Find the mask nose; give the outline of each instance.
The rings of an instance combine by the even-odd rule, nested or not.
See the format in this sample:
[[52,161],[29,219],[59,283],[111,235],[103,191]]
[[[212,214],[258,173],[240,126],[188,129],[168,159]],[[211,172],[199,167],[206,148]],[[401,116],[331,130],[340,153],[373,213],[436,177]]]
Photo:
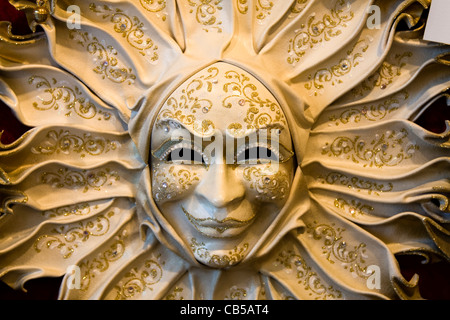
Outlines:
[[203,177],[196,189],[196,195],[204,201],[217,208],[224,208],[238,203],[244,199],[245,193],[245,189],[240,180],[236,176],[235,172],[231,166],[225,163],[214,163],[210,165],[208,172]]

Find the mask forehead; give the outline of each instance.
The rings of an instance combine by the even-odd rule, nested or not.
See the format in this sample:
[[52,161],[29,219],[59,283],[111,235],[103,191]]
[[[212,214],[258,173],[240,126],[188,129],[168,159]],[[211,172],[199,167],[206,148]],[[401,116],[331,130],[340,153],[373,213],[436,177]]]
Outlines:
[[236,66],[223,62],[218,62],[200,71],[181,84],[164,103],[157,117],[156,128],[160,127],[165,120],[173,120],[186,128],[194,134],[202,136],[209,136],[218,131],[237,137],[247,134],[252,131],[264,129],[288,129],[285,117],[278,102],[271,92],[256,78],[246,71]]

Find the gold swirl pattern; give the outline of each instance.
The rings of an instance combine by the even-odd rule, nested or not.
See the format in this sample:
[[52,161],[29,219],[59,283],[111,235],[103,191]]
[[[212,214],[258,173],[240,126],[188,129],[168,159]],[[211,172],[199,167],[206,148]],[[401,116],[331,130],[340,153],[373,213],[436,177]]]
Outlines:
[[304,289],[309,292],[309,296],[316,300],[339,299],[343,298],[341,291],[337,290],[332,286],[323,284],[322,280],[315,271],[314,273],[311,268],[302,257],[291,250],[283,250],[278,256],[275,261],[275,266],[282,265],[288,272],[296,271],[296,277],[298,280],[298,284],[303,285]]
[[212,255],[206,247],[204,243],[199,243],[196,238],[191,238],[191,247],[196,258],[200,260],[207,260],[209,265],[214,266],[218,268],[222,268],[235,265],[244,259],[245,254],[249,247],[249,243],[244,243],[241,247],[236,246],[225,255],[218,255],[216,254]]
[[93,71],[102,76],[102,79],[107,79],[115,83],[126,83],[129,85],[133,84],[136,77],[133,73],[132,69],[123,66],[116,57],[118,53],[111,45],[107,45],[104,41],[99,41],[98,38],[87,32],[84,32],[74,29],[69,32],[69,38],[75,41],[80,45],[85,48],[88,53],[94,56],[94,60],[96,65]]
[[243,288],[240,288],[236,286],[230,287],[229,294],[225,295],[224,301],[225,300],[242,300],[246,299],[247,295],[247,290]]
[[246,14],[248,11],[248,0],[236,0],[236,7],[241,14]]
[[71,151],[79,154],[82,159],[87,155],[93,156],[97,156],[101,154],[107,153],[112,150],[116,150],[120,143],[117,141],[111,141],[100,136],[93,136],[89,133],[85,133],[81,136],[72,133],[68,130],[51,130],[47,133],[46,138],[47,140],[43,141],[39,146],[31,148],[31,152],[35,154],[50,155],[62,153],[68,155]]
[[207,32],[211,29],[216,29],[219,34],[223,31],[222,27],[222,21],[218,20],[216,15],[222,8],[220,4],[223,0],[188,0],[188,4],[193,8],[189,11],[193,14],[195,9],[195,16],[198,23],[204,26],[203,30]]
[[[300,29],[295,30],[295,36],[289,40],[288,54],[287,63],[294,65],[299,62],[301,58],[305,55],[306,51],[325,41],[328,41],[332,38],[336,37],[342,33],[341,28],[347,27],[346,22],[351,21],[355,15],[350,9],[350,3],[346,0],[337,0],[331,12],[323,15],[320,19],[316,20],[316,15],[314,14],[309,17],[307,24],[301,24]],[[307,1],[297,1],[296,5],[292,10],[298,11],[298,4],[303,4]]]
[[309,82],[305,83],[304,87],[308,90],[310,90],[310,94],[316,96],[324,92],[324,83],[330,83],[333,87],[344,82],[340,78],[349,73],[354,68],[358,66],[363,57],[363,53],[365,53],[369,47],[369,45],[365,39],[361,40],[358,40],[351,49],[347,51],[347,56],[343,58],[336,64],[328,68],[323,68],[316,71],[313,75],[309,74],[307,78]]
[[[78,204],[67,206],[57,208],[41,212],[41,215],[47,218],[51,218],[63,216],[65,217],[74,215],[77,216],[82,216],[90,214],[91,210],[91,205],[88,203],[81,203],[79,204]],[[94,205],[94,209],[98,208]]]
[[207,69],[207,73],[199,76],[188,82],[185,86],[180,86],[180,90],[169,97],[157,118],[157,127],[161,127],[161,120],[170,119],[174,119],[183,124],[192,128],[193,131],[204,135],[213,133],[216,127],[211,120],[205,119],[201,121],[197,119],[197,115],[201,110],[201,116],[207,116],[208,112],[214,107],[212,101],[204,96],[200,97],[199,92],[204,95],[212,92],[214,86],[221,86],[223,92],[227,94],[222,101],[223,108],[231,108],[234,106],[247,108],[247,113],[243,120],[246,124],[246,128],[240,123],[231,123],[228,129],[235,133],[240,132],[245,132],[244,129],[260,129],[268,125],[279,124],[285,125],[286,121],[279,105],[274,101],[269,98],[261,98],[256,84],[251,82],[249,76],[231,69],[220,73],[218,67],[211,67]]
[[382,184],[378,184],[370,180],[365,180],[354,176],[349,178],[347,175],[337,172],[331,172],[325,176],[321,175],[317,176],[317,180],[323,184],[327,184],[332,185],[339,184],[347,187],[350,189],[354,189],[359,192],[363,190],[366,191],[369,195],[374,194],[378,196],[380,195],[380,193],[392,191],[394,187],[392,183],[388,183],[387,185]]
[[[158,115],[158,120],[163,119],[174,119],[187,126],[194,126],[197,122],[196,123],[196,118],[193,114],[188,115],[184,114],[183,110],[179,110],[173,111],[166,109],[165,109]],[[155,126],[160,127],[161,127],[159,123]]]
[[[279,110],[274,107],[271,107],[271,110],[277,112],[274,118],[269,113],[265,112],[260,113],[261,109],[256,107],[248,108],[246,116],[244,120],[247,124],[247,129],[259,129],[264,127],[275,123],[284,122],[283,116],[280,115]],[[231,126],[228,128],[233,129]],[[241,129],[239,128],[233,128],[236,129]]]
[[80,171],[72,170],[65,168],[61,168],[54,172],[43,172],[40,180],[42,184],[48,184],[55,188],[70,188],[74,189],[83,188],[83,192],[86,193],[91,189],[100,191],[103,186],[112,185],[116,181],[120,181],[120,177],[115,171],[111,171],[109,168],[89,171],[85,170]]
[[43,90],[44,95],[38,94],[36,96],[39,102],[33,102],[33,107],[37,110],[41,111],[54,110],[60,110],[60,103],[63,103],[65,108],[69,111],[64,116],[69,116],[76,115],[84,119],[93,119],[97,114],[101,116],[97,120],[110,120],[111,114],[96,108],[96,106],[83,96],[83,94],[77,86],[71,87],[65,85],[59,84],[57,80],[53,77],[50,81],[42,76],[34,75],[29,77],[28,82],[31,85],[35,85],[36,90],[37,89]]
[[34,243],[34,248],[37,253],[41,253],[44,248],[51,250],[57,248],[64,259],[69,258],[80,245],[91,237],[96,237],[104,235],[109,231],[110,225],[110,218],[115,215],[114,211],[111,211],[105,215],[100,215],[88,220],[76,223],[59,226],[51,230],[51,234],[46,234],[38,237]]
[[114,9],[108,5],[98,6],[93,3],[89,5],[90,10],[100,15],[104,19],[109,18],[110,22],[114,24],[114,31],[122,35],[133,48],[137,49],[142,56],[149,56],[149,61],[155,63],[159,58],[158,51],[158,47],[151,38],[147,37],[144,32],[144,23],[141,22],[137,16],[130,17],[119,8]]
[[161,114],[162,117],[171,119],[175,119],[179,121],[185,125],[192,126],[193,131],[202,135],[206,135],[213,134],[215,129],[215,125],[211,120],[207,120],[197,121],[196,120],[195,116],[191,115],[185,115],[179,110],[173,113],[169,110],[165,110]]
[[355,163],[359,164],[360,162],[364,163],[362,167],[376,167],[381,168],[385,166],[397,166],[404,160],[412,158],[415,152],[420,147],[410,142],[404,143],[408,135],[408,131],[403,128],[398,132],[394,130],[389,130],[382,134],[375,134],[374,139],[367,143],[359,135],[353,138],[345,137],[336,137],[332,143],[327,143],[322,148],[322,155],[334,156],[337,157],[345,155],[347,160],[351,159]]
[[153,197],[157,201],[166,201],[174,199],[188,190],[195,183],[199,181],[199,178],[195,172],[192,172],[187,169],[179,168],[176,166],[170,166],[169,170],[158,170],[158,167],[154,170],[152,180]]
[[[158,116],[157,120],[166,119],[175,119],[184,125],[192,127],[194,131],[203,134],[211,133],[216,128],[211,120],[196,121],[196,115],[197,111],[202,111],[202,113],[207,114],[213,106],[212,100],[206,99],[202,99],[197,95],[198,91],[206,88],[206,92],[211,92],[213,85],[218,83],[217,76],[219,72],[218,68],[214,67],[207,68],[208,75],[202,75],[192,80],[185,86],[181,89],[181,95],[178,97],[171,96],[166,102],[166,106]],[[156,126],[160,126],[158,123]]]
[[263,23],[262,22],[268,15],[270,15],[272,9],[274,5],[274,4],[272,1],[268,0],[257,0],[256,3],[256,14],[257,12],[256,18],[259,23]]
[[366,279],[372,274],[367,271],[366,260],[368,257],[366,253],[366,243],[360,243],[349,249],[350,245],[343,239],[342,234],[346,230],[343,228],[335,227],[334,223],[330,225],[324,224],[318,224],[315,220],[312,225],[307,225],[307,232],[314,240],[323,241],[322,252],[330,263],[334,265],[337,261],[346,270],[352,274],[361,278]]
[[173,291],[165,297],[165,300],[184,300],[184,298],[182,295],[184,288],[176,286]]
[[305,8],[309,0],[296,0],[292,5],[290,9],[290,13],[289,18],[291,18],[296,15],[302,12]]
[[132,298],[136,295],[141,294],[147,289],[152,290],[152,286],[158,283],[162,279],[163,273],[163,267],[165,263],[164,261],[160,263],[159,258],[155,259],[150,259],[145,261],[143,266],[139,269],[135,267],[125,274],[124,278],[119,285],[115,287],[116,293],[115,300],[126,300]]
[[342,198],[337,198],[334,202],[335,207],[348,213],[354,217],[358,215],[369,215],[371,211],[375,210],[374,209],[373,207],[353,199],[349,202],[346,200]]
[[246,167],[243,172],[244,179],[250,182],[250,188],[255,189],[258,193],[255,198],[261,201],[275,201],[282,200],[286,198],[290,189],[289,184],[289,178],[287,172],[278,171],[274,171],[270,165],[263,168],[255,167]]
[[[231,108],[234,104],[232,100],[237,99],[240,106],[249,106],[246,117],[243,119],[247,124],[247,129],[258,129],[268,124],[272,124],[276,122],[286,124],[286,121],[282,113],[278,104],[268,98],[264,99],[261,98],[257,90],[257,86],[249,81],[250,79],[244,74],[231,70],[224,73],[225,78],[232,81],[225,83],[223,87],[224,92],[233,94],[224,98],[222,104],[224,108]],[[276,113],[273,118],[267,113],[259,113],[263,108],[267,108],[271,111]]]
[[85,260],[79,264],[80,270],[82,275],[80,283],[80,290],[84,291],[88,290],[92,280],[94,279],[97,274],[107,271],[111,263],[121,258],[125,252],[125,245],[124,238],[126,237],[126,233],[124,229],[119,235],[114,238],[114,241],[108,249],[98,254],[99,255],[91,260]]
[[336,127],[341,124],[345,125],[351,123],[359,123],[363,118],[368,121],[377,121],[385,118],[389,114],[397,110],[398,110],[402,99],[404,101],[409,98],[409,94],[406,90],[402,90],[397,94],[393,97],[391,97],[376,105],[365,106],[358,108],[349,108],[342,112],[339,116],[333,115],[329,117],[329,122],[335,122]]
[[243,127],[241,123],[234,122],[236,123],[232,123],[227,127],[227,131],[231,133],[231,135],[237,137],[241,136],[245,134],[245,129],[244,131]]
[[405,52],[401,54],[395,54],[392,64],[385,60],[382,64],[375,72],[362,82],[355,88],[351,91],[354,96],[363,96],[367,92],[372,90],[376,87],[379,87],[381,89],[385,89],[393,82],[395,78],[401,76],[402,68],[407,64],[403,61],[413,56],[413,52]]
[[166,0],[140,0],[140,3],[143,8],[152,13],[156,13],[158,17],[161,17],[162,21],[166,21],[166,13],[160,14],[166,7]]
[[[268,15],[269,15],[274,5],[273,1],[263,0],[258,0],[256,4],[256,12],[259,12],[256,19],[262,20]],[[301,13],[304,9],[309,0],[296,0],[292,5],[290,9],[290,13],[289,18],[291,18],[297,14]],[[244,14],[248,13],[248,0],[236,0],[236,7],[239,13]]]
[[216,78],[219,72],[218,67],[211,67],[207,69],[208,75],[202,75],[194,79],[187,84],[185,88],[182,89],[182,94],[177,101],[173,96],[167,102],[167,104],[175,109],[189,109],[190,113],[195,113],[199,110],[201,110],[205,113],[209,112],[209,111],[213,104],[210,100],[206,99],[201,99],[196,95],[193,94],[206,87],[207,92],[211,92],[213,85],[216,81]]

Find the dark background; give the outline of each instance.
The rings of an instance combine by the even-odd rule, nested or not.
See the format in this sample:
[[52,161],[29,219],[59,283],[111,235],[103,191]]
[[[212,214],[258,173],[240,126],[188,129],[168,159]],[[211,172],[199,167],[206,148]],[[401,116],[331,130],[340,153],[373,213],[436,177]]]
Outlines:
[[[408,281],[416,273],[420,276],[419,281],[420,293],[425,299],[436,300],[450,300],[450,262],[446,261],[440,261],[426,264],[422,264],[422,258],[417,256],[405,255],[396,256],[398,261],[403,275]],[[4,283],[0,281],[0,300],[52,300],[57,298],[59,288],[62,278],[41,278],[28,281],[25,286],[27,292],[17,291],[12,289]],[[440,99],[423,113],[416,123],[433,132],[440,133],[446,130],[445,120],[450,120],[450,108],[444,99]],[[11,143],[19,137],[30,128],[21,124],[7,106],[0,99],[0,131],[4,131],[1,137],[1,142],[5,144]],[[0,21],[11,21],[13,28],[13,33],[17,35],[22,35],[30,33],[26,19],[23,13],[18,11],[9,4],[8,0],[0,0]]]

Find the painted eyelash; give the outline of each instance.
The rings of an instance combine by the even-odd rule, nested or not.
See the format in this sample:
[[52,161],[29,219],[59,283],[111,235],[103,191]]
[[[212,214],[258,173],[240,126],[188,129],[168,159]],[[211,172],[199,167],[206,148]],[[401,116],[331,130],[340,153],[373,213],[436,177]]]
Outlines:
[[[193,143],[191,142],[184,142],[181,140],[169,140],[161,145],[156,151],[152,152],[153,156],[155,156],[158,160],[162,161],[166,161],[167,158],[171,152],[177,149],[184,148],[188,148],[193,150],[199,153],[207,163],[209,162],[209,158],[205,155],[203,154],[202,150]],[[161,151],[164,150],[164,152]]]
[[252,143],[254,144],[247,145],[242,148],[236,155],[236,159],[238,159],[240,155],[248,150],[258,147],[265,148],[269,150],[274,153],[277,157],[279,160],[280,158],[280,152],[277,151],[279,150],[275,150],[270,146],[272,145],[268,144]]
[[175,145],[179,144],[182,140],[174,140],[170,139],[168,140],[167,140],[155,150],[151,152],[154,157],[160,160],[164,157],[162,157],[163,151],[167,150],[167,148],[170,148]]
[[[241,154],[250,149],[257,147],[265,148],[269,150],[275,154],[279,160],[281,162],[285,162],[289,160],[293,155],[293,152],[288,149],[282,145],[280,143],[281,148],[276,148],[272,147],[271,143],[266,143],[262,144],[260,143],[251,143],[253,144],[246,145],[239,151],[237,153],[235,157],[236,161],[238,159]],[[287,156],[284,155],[283,152],[287,153]]]
[[165,160],[171,152],[177,149],[188,148],[189,148],[197,152],[203,156],[202,151],[194,145],[189,143],[183,142],[176,145],[172,146],[163,153],[160,159],[161,160]]

